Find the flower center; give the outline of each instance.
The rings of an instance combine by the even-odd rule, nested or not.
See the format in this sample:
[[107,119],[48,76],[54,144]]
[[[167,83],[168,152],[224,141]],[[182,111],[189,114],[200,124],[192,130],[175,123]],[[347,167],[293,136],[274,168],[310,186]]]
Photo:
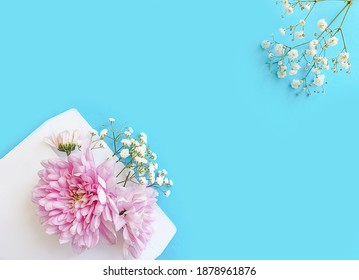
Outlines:
[[81,199],[83,195],[77,192],[73,194],[73,200],[76,202],[80,200],[81,200]]
[[76,206],[80,206],[82,204],[86,204],[88,202],[87,193],[86,191],[81,189],[76,189],[78,190],[73,190],[71,194],[72,202],[72,207],[76,208]]

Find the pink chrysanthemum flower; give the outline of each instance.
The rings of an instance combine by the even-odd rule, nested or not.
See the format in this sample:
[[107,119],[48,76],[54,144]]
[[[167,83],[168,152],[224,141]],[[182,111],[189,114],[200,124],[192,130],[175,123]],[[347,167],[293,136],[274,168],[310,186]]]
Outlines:
[[33,202],[38,205],[38,212],[42,224],[46,229],[46,233],[59,235],[59,240],[61,244],[71,242],[75,252],[79,253],[96,245],[101,237],[111,244],[116,243],[116,231],[120,230],[123,226],[115,201],[115,189],[116,183],[114,175],[114,169],[115,161],[109,159],[96,168],[92,152],[87,145],[84,145],[81,151],[72,154],[65,160],[59,159],[55,159],[42,162],[44,169],[39,172],[40,180],[37,187],[33,190]]
[[125,224],[123,228],[122,233],[124,240],[124,257],[128,258],[128,251],[134,258],[138,258],[146,247],[147,243],[152,236],[153,232],[152,223],[154,220],[154,209],[156,201],[157,192],[152,188],[141,185],[133,185],[126,187],[120,187],[118,191],[118,197],[117,206],[121,217]]

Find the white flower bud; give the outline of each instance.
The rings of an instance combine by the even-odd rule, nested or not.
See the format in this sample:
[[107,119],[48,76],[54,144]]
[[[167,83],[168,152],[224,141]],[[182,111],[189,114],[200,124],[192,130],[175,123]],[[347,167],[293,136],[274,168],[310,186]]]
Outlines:
[[166,190],[164,193],[165,196],[168,197],[170,196],[171,192],[170,190]]
[[101,148],[105,148],[106,144],[103,140],[100,140],[99,143],[99,147]]
[[98,132],[96,130],[92,129],[91,128],[90,133],[93,137],[94,136],[98,135]]
[[149,172],[151,172],[151,173],[155,171],[155,168],[153,164],[154,163],[150,163],[148,167]]
[[160,186],[162,186],[164,181],[163,177],[159,176],[161,177],[157,177],[156,179],[156,183]]
[[123,146],[131,146],[132,143],[131,142],[129,139],[122,139],[121,142]]
[[325,19],[320,19],[317,24],[318,27],[320,31],[323,31],[321,32],[325,31],[328,26],[327,21],[326,23]]
[[147,143],[147,135],[145,133],[141,132],[140,135],[140,139],[143,143]]
[[142,156],[144,156],[146,152],[147,148],[144,144],[135,148],[135,151],[141,155]]
[[155,176],[154,172],[150,172],[149,175],[149,177],[151,184],[154,184],[155,180]]
[[269,48],[271,44],[268,40],[264,40],[263,42],[262,40],[261,47],[264,49],[268,49]]
[[122,151],[121,149],[120,156],[120,157],[125,159],[126,158],[130,155],[129,150],[130,149],[123,149]]
[[140,177],[139,179],[139,183],[142,185],[147,185],[148,183],[147,179],[144,177]]
[[339,40],[338,39],[336,36],[332,36],[334,37],[329,38],[326,42],[327,45],[331,47],[335,46],[337,45]]
[[108,130],[107,129],[103,129],[100,133],[100,137],[104,137],[108,135]]

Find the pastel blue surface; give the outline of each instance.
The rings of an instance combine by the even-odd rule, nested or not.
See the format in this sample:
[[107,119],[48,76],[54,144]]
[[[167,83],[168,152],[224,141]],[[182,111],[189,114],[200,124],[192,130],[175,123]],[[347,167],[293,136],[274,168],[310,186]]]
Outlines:
[[269,74],[264,64],[265,55],[259,46],[260,42],[282,25],[281,9],[271,1],[206,0],[70,1],[3,1],[0,5],[0,89],[1,103],[0,158],[8,152],[46,119],[74,107],[97,129],[109,116],[128,123],[138,131],[145,131],[159,157],[160,166],[167,169],[175,184],[170,199],[160,198],[160,205],[177,226],[179,232],[159,259],[359,259],[359,85],[359,40],[357,34],[359,4],[355,2],[349,15],[351,24],[346,25],[347,43],[351,51],[352,75],[335,76],[327,87],[327,94],[310,97],[295,97],[286,83]]

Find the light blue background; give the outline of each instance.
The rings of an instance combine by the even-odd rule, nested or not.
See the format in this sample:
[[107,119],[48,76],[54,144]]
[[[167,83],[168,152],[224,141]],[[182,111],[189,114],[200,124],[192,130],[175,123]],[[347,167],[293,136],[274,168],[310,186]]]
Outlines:
[[109,116],[128,123],[138,131],[145,131],[159,157],[160,166],[166,168],[175,182],[171,198],[160,198],[160,205],[177,226],[178,233],[160,258],[165,259],[359,259],[359,85],[359,43],[357,32],[359,6],[355,1],[346,30],[353,68],[350,76],[336,76],[327,87],[328,95],[309,98],[293,96],[286,83],[269,74],[264,63],[265,55],[259,46],[260,42],[282,25],[281,10],[273,1],[204,0],[70,1],[0,1],[0,121],[0,156],[4,155],[46,119],[75,106],[96,129]]

